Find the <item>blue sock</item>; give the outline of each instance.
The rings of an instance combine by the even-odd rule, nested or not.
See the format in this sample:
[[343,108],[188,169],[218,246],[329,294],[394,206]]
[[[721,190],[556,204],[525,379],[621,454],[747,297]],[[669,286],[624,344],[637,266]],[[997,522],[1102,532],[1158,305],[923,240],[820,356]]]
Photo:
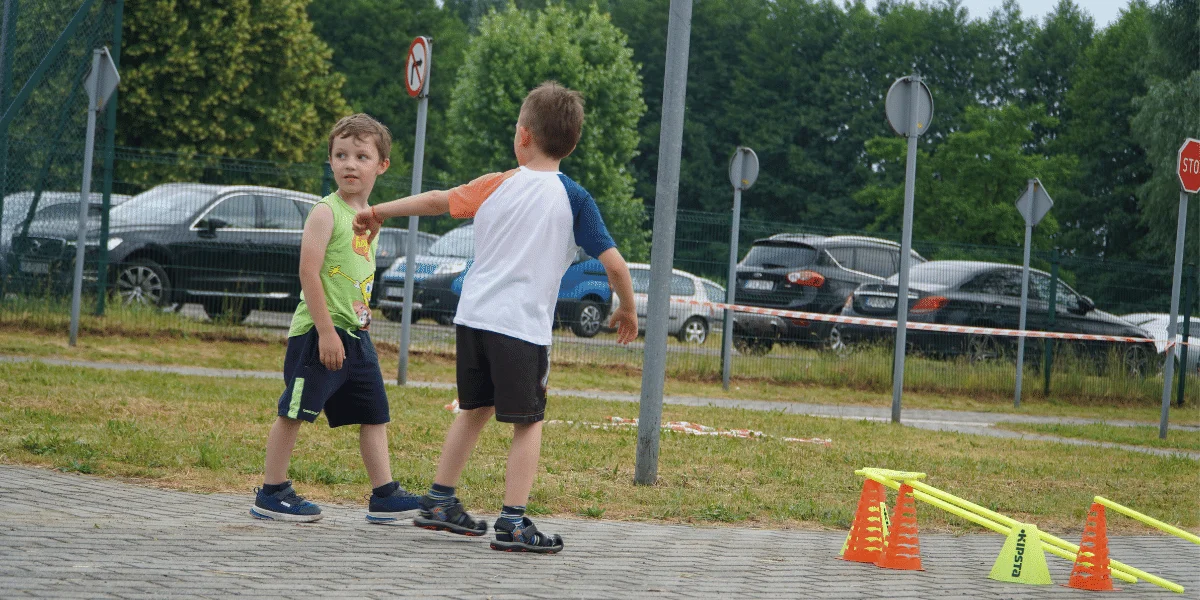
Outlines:
[[509,522],[516,528],[520,528],[523,524],[523,520],[526,509],[526,506],[510,506],[506,505],[502,507],[500,518]]
[[440,506],[444,507],[448,507],[454,504],[456,500],[455,495],[455,487],[445,486],[435,483],[433,483],[427,495]]

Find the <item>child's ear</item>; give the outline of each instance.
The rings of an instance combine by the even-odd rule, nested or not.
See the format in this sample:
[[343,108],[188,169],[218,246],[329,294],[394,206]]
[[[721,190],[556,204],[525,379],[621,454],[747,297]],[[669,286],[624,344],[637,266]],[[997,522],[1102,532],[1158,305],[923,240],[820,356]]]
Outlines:
[[386,172],[390,165],[390,159],[385,158],[380,161],[380,167],[376,175],[381,175]]

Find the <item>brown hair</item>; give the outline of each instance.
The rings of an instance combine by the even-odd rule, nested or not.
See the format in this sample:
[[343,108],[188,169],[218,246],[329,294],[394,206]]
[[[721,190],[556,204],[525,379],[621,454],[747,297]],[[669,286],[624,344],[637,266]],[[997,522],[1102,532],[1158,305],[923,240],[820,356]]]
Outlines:
[[362,141],[367,141],[372,137],[379,154],[380,161],[389,159],[392,141],[390,132],[387,127],[372,117],[364,113],[358,113],[344,117],[338,121],[329,134],[329,154],[332,155],[332,150],[335,139],[353,137]]
[[584,117],[583,99],[579,92],[567,88],[554,81],[545,81],[529,93],[523,102],[521,110],[521,124],[530,131],[537,146],[551,158],[560,159],[570,154],[579,141]]

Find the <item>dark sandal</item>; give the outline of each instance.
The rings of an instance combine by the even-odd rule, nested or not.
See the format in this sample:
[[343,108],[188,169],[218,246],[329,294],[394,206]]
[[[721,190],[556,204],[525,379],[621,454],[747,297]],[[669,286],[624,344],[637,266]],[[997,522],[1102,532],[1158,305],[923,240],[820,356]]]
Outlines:
[[456,498],[454,503],[447,507],[441,506],[427,496],[422,496],[418,501],[418,515],[412,520],[415,526],[430,530],[445,531],[461,535],[476,537],[487,535],[487,526],[485,521],[473,519],[464,509],[461,503]]
[[496,537],[489,546],[494,550],[512,552],[528,552],[550,554],[560,552],[564,546],[561,535],[541,533],[528,517],[523,517],[523,525],[518,529],[505,519],[498,519],[494,526]]

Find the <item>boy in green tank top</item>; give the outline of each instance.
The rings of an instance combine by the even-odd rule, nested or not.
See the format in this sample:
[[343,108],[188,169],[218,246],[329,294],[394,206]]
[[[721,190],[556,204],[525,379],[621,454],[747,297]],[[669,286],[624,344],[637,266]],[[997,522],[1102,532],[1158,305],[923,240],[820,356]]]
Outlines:
[[369,301],[374,280],[376,243],[367,235],[356,235],[351,224],[357,211],[369,209],[368,200],[376,179],[388,169],[391,139],[387,128],[366,114],[356,114],[340,119],[329,135],[329,161],[339,189],[314,206],[305,223],[301,245],[300,272],[302,299],[292,319],[284,367],[285,389],[278,402],[278,416],[268,435],[263,488],[258,489],[251,514],[257,518],[290,521],[314,521],[322,518],[320,507],[296,494],[287,476],[289,462],[302,422],[313,422],[323,409],[331,428],[354,423],[360,426],[360,451],[373,489],[366,518],[373,523],[393,523],[417,510],[417,497],[403,490],[391,475],[385,426],[391,417],[378,359],[367,331],[371,321]]

